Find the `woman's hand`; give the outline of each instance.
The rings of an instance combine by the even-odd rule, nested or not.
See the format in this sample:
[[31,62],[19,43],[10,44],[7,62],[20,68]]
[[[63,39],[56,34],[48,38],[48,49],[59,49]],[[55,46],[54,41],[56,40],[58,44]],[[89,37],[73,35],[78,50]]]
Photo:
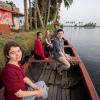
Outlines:
[[32,86],[33,90],[39,90],[41,88],[37,86],[35,84],[33,88]]
[[36,90],[36,96],[41,97],[43,94],[44,90],[40,88],[39,90]]
[[66,59],[70,60],[70,55],[67,54],[65,55]]
[[44,58],[45,61],[48,61],[48,58]]

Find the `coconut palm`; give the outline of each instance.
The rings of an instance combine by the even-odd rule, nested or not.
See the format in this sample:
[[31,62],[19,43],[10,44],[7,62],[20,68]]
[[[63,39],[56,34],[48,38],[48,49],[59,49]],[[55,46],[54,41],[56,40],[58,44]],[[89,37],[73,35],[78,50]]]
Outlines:
[[[33,10],[34,14],[34,23],[35,27],[38,26],[40,26],[41,24],[42,27],[47,26],[48,22],[54,22],[55,24],[55,22],[59,23],[58,20],[60,18],[59,13],[60,8],[62,1],[63,0],[34,0],[33,8],[34,12]],[[73,0],[64,0],[65,6],[66,7],[68,8],[68,6],[69,8]],[[40,10],[41,8],[41,12]]]
[[57,17],[59,13],[60,8],[62,1],[64,1],[65,8],[66,6],[67,8],[70,7],[71,3],[72,5],[73,0],[60,0],[56,0],[56,11],[55,16],[53,22],[55,23],[57,19]]
[[36,8],[37,4],[37,0],[35,0],[34,3],[34,21],[35,29],[37,29],[37,6]]
[[50,11],[51,0],[49,0],[48,5],[48,14],[47,16],[46,27],[49,21]]
[[46,20],[47,12],[46,14],[47,10],[46,7],[47,9],[47,2],[49,1],[45,0],[42,0],[42,2],[41,6],[42,6],[41,10],[41,14],[44,25],[45,25],[46,21]]
[[29,17],[30,29],[32,29],[32,13],[31,4],[31,0],[29,0]]
[[29,27],[28,16],[28,9],[27,4],[27,0],[24,0],[24,8],[25,20],[25,31],[29,31]]

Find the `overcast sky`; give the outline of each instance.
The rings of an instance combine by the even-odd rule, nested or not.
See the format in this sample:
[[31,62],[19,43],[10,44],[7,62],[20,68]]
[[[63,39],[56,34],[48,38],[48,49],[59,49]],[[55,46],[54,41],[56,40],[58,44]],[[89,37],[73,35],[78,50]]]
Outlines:
[[63,4],[61,7],[60,15],[61,17],[60,21],[63,23],[65,23],[67,21],[74,21],[79,22],[77,21],[88,22],[96,22],[98,26],[99,24],[100,26],[100,0],[73,0],[73,3],[67,11],[67,7],[66,9]]
[[[98,26],[99,24],[100,26],[100,0],[73,0],[73,2],[69,9],[67,11],[67,7],[66,9],[62,3],[60,14],[60,22],[64,24],[67,22],[65,21],[73,21],[80,22],[78,21],[87,22],[96,22]],[[19,7],[21,12],[23,13],[23,0],[11,0],[17,5],[15,6]],[[10,0],[9,0],[7,1],[12,1]],[[3,0],[5,1],[7,0]]]

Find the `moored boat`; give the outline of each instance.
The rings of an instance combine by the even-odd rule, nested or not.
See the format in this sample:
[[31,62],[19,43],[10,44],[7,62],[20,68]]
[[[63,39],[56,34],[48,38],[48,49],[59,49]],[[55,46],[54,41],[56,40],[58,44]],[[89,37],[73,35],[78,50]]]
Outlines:
[[[64,45],[65,51],[68,55],[69,53],[73,62],[74,62],[70,70],[70,72],[71,72],[69,76],[71,80],[68,82],[70,83],[66,85],[68,86],[62,86],[63,82],[63,78],[66,77],[66,71],[63,72],[63,76],[61,76],[57,73],[56,68],[58,66],[59,62],[54,59],[50,57],[48,61],[40,60],[35,60],[32,56],[23,66],[23,67],[25,71],[27,76],[28,76],[33,80],[37,81],[40,80],[44,80],[49,88],[49,96],[47,100],[99,100],[99,97],[97,93],[90,77],[83,63],[75,49],[71,44],[69,44],[67,40],[64,40]],[[27,55],[26,53],[25,57],[28,59],[29,58],[29,54]],[[0,100],[5,100],[3,99],[5,98],[1,99]],[[41,99],[36,99],[39,100],[43,100]]]
[[34,60],[32,57],[31,59],[28,63],[30,64],[31,63],[30,67],[24,66],[25,69],[27,74],[30,78],[36,80],[34,81],[40,80],[44,80],[48,86],[49,88],[49,96],[47,100],[99,100],[99,96],[98,95],[91,79],[83,63],[75,49],[71,44],[69,44],[67,40],[64,40],[64,44],[65,52],[71,56],[73,58],[71,58],[74,63],[71,68],[71,73],[69,77],[70,77],[71,81],[69,81],[69,86],[65,87],[62,87],[61,85],[63,82],[63,78],[66,77],[66,72],[63,72],[64,75],[62,76],[60,76],[57,74],[56,67],[58,65],[58,61],[54,60],[56,59],[51,58],[50,57],[48,61],[40,60]]

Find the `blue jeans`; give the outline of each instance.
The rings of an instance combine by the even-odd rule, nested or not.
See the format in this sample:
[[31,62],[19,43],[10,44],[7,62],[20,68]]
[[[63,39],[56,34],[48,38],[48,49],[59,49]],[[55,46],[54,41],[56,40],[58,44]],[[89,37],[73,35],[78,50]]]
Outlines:
[[[35,83],[37,86],[44,89],[44,94],[43,92],[42,98],[45,99],[48,97],[48,88],[45,83],[44,81],[39,81]],[[20,100],[33,100],[38,96],[30,96],[28,97],[24,97]],[[31,91],[34,89],[30,87],[29,88],[28,86],[28,90]]]

